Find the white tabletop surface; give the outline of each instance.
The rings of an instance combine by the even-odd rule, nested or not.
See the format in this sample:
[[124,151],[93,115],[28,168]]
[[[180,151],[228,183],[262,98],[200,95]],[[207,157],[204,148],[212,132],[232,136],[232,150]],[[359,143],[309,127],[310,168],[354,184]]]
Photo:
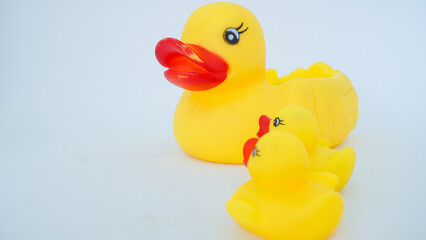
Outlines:
[[[250,178],[245,166],[208,163],[187,156],[176,143],[172,130],[173,113],[182,90],[165,81],[162,68],[156,61],[153,50],[158,40],[167,36],[179,38],[186,20],[190,13],[203,4],[199,1],[107,1],[93,0],[63,1],[4,1],[0,2],[0,240],[69,240],[197,239],[261,239],[240,227],[226,212],[225,204],[236,189]],[[280,76],[300,67],[307,67],[314,62],[323,61],[347,74],[358,92],[360,103],[359,124],[340,147],[352,146],[357,152],[357,164],[352,178],[342,193],[345,203],[345,211],[341,223],[330,239],[338,240],[383,239],[426,239],[426,139],[426,89],[426,2],[422,1],[296,1],[260,1],[236,1],[252,10],[262,24],[266,39],[268,68],[276,68]]]

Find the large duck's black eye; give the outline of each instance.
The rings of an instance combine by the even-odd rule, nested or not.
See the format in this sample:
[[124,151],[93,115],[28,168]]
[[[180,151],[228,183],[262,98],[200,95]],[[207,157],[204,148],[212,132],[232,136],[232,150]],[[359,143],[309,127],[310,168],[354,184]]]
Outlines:
[[241,31],[237,31],[243,26],[243,22],[238,28],[233,28],[231,27],[226,29],[224,33],[224,38],[225,42],[226,42],[231,45],[234,45],[238,43],[240,39],[240,34],[244,33],[248,28],[248,26],[245,30]]
[[225,41],[229,44],[233,45],[238,43],[239,41],[239,35],[238,30],[237,30],[234,28],[229,28],[225,30],[224,37]]

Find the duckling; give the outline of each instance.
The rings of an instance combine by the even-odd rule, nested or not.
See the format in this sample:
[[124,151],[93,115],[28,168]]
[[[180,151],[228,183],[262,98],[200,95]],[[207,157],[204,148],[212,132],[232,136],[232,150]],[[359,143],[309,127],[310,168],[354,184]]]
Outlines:
[[267,115],[262,115],[259,120],[259,130],[257,134],[259,138],[268,132],[271,131],[283,130],[291,133],[300,139],[304,145],[309,157],[309,167],[310,171],[327,171],[336,174],[339,178],[339,182],[336,187],[336,191],[342,189],[348,182],[352,174],[355,164],[355,152],[353,148],[347,147],[339,151],[329,148],[330,143],[325,139],[319,137],[319,127],[314,115],[307,110],[297,106],[290,105],[283,108],[276,113],[270,119]]
[[350,81],[341,71],[333,69],[325,63],[316,63],[307,69],[298,69],[285,77],[278,77],[276,71],[265,67],[266,52],[263,31],[256,17],[247,9],[234,3],[220,2],[205,5],[193,12],[186,23],[180,40],[172,38],[166,38],[158,42],[155,51],[156,57],[160,64],[167,68],[164,74],[167,80],[173,84],[185,89],[176,108],[173,123],[174,135],[181,148],[190,155],[203,160],[224,163],[242,163],[239,150],[243,147],[244,143],[257,128],[257,118],[262,114],[271,114],[287,105],[296,105],[306,108],[315,115],[319,123],[321,137],[329,140],[332,147],[342,142],[355,126],[358,118],[358,98]]
[[339,177],[329,172],[308,172],[309,159],[304,144],[294,135],[285,131],[274,131],[266,134],[259,140],[255,138],[247,141],[244,147],[245,162],[252,179],[240,187],[226,204],[227,211],[243,228],[268,239],[282,239],[303,240],[324,239],[332,233],[339,223],[343,213],[344,205],[342,197],[334,189]]

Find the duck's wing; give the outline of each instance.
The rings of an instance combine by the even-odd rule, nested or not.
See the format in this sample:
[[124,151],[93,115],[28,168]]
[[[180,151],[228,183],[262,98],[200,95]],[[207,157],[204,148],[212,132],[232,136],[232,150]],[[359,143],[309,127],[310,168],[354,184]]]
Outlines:
[[272,85],[277,85],[282,84],[279,81],[278,77],[277,72],[275,69],[266,69],[266,79],[267,83],[268,83]]
[[355,166],[356,159],[356,155],[354,149],[350,147],[347,147],[343,149],[338,151],[334,154],[331,157],[330,161],[332,164],[333,172],[337,173],[339,176],[339,182],[336,187],[336,190],[339,190],[343,188],[347,183],[351,177],[352,174]]
[[339,180],[338,176],[332,173],[324,171],[318,171],[316,172],[311,172],[307,174],[307,178],[313,181],[320,183],[329,187],[334,190],[339,182]]
[[247,199],[240,198],[236,197],[232,197],[226,204],[226,207],[229,214],[241,225],[245,227],[249,227],[253,226],[259,221],[260,217],[260,213],[258,205]]
[[281,77],[276,77],[272,69],[267,72],[268,83],[276,85],[282,85],[282,94],[286,105],[297,105],[309,110],[314,114],[317,119],[320,130],[320,136],[329,140],[331,148],[336,146],[343,141],[356,125],[358,118],[358,98],[355,90],[349,78],[340,71],[332,68],[328,65],[324,63],[315,63],[307,69],[300,68],[285,76]]
[[266,77],[267,83],[271,84],[272,85],[280,85],[286,82],[295,78],[298,78],[299,75],[303,74],[306,70],[302,68],[300,68],[285,76],[279,77],[278,76],[277,71],[274,69],[266,69]]

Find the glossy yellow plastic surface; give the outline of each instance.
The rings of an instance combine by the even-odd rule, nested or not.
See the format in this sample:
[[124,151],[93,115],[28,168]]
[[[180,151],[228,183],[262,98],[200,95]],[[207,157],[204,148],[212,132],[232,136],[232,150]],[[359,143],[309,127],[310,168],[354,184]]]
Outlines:
[[319,137],[319,129],[317,121],[312,113],[307,110],[297,106],[286,106],[271,116],[270,115],[269,131],[279,131],[281,130],[289,132],[296,136],[304,145],[309,157],[309,171],[327,171],[333,173],[338,176],[339,180],[338,184],[336,186],[336,190],[339,190],[344,187],[351,177],[355,164],[355,151],[350,146],[338,151],[330,148],[328,140]]
[[286,131],[273,131],[266,134],[258,141],[247,166],[252,179],[239,188],[225,206],[230,214],[243,228],[268,239],[314,240],[323,239],[330,235],[337,226],[342,216],[344,207],[343,199],[334,189],[339,177],[329,172],[308,172],[308,155],[303,144],[297,137]]
[[[181,40],[189,46],[198,46],[224,59],[229,67],[226,78],[223,82],[213,88],[202,91],[184,91],[176,108],[174,119],[174,132],[178,143],[185,152],[197,158],[208,161],[226,163],[242,163],[241,151],[245,140],[251,137],[258,127],[257,122],[259,116],[263,114],[270,115],[287,105],[295,105],[303,107],[313,113],[318,120],[320,137],[330,141],[331,146],[335,146],[344,140],[355,126],[358,118],[358,99],[355,91],[349,79],[342,72],[333,69],[325,63],[315,63],[308,69],[298,69],[285,77],[277,77],[275,70],[265,70],[265,43],[262,29],[257,19],[248,9],[236,4],[223,2],[206,5],[196,10],[189,18],[182,33]],[[224,41],[224,30],[232,27],[236,28],[242,24],[241,29],[248,29],[240,34],[238,44],[231,45]],[[201,60],[192,55],[187,57],[200,64]],[[184,81],[183,76],[174,81]]]

